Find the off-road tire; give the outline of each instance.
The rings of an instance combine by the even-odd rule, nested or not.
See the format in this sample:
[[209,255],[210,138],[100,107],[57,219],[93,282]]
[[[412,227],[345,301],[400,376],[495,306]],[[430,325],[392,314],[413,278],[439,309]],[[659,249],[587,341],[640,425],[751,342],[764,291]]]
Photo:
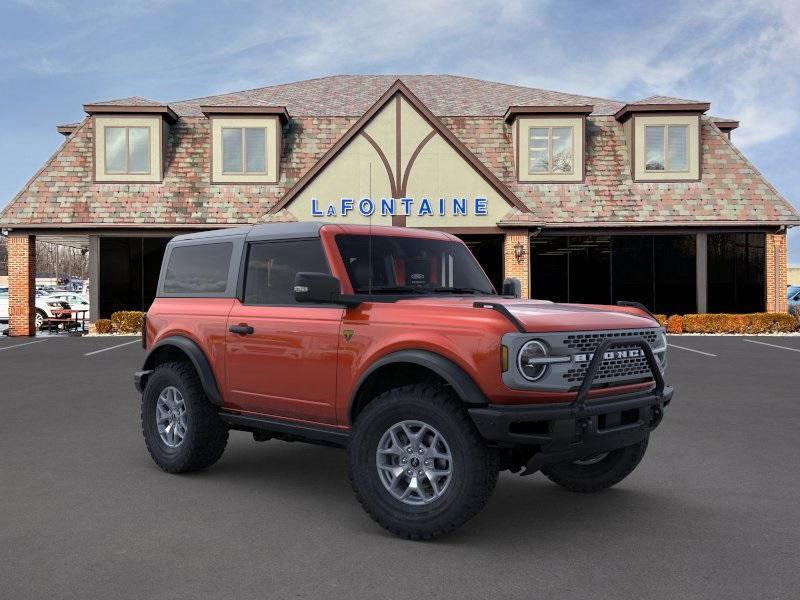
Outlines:
[[[159,365],[149,377],[141,401],[141,426],[147,448],[154,462],[163,470],[170,473],[182,473],[204,469],[212,465],[222,456],[228,441],[228,429],[218,416],[217,410],[208,400],[193,366],[187,362],[170,362]],[[179,390],[184,400],[188,424],[186,436],[181,444],[174,448],[167,445],[162,441],[157,429],[155,415],[156,403],[160,393],[166,386],[174,386]]]
[[[441,385],[420,384],[401,387],[385,392],[371,402],[357,417],[348,446],[348,475],[356,497],[368,514],[380,525],[395,535],[412,540],[427,540],[436,538],[457,528],[479,512],[489,499],[498,479],[498,465],[496,453],[486,446],[459,399]],[[403,420],[420,420],[437,429],[447,441],[453,459],[451,480],[441,496],[429,504],[418,506],[405,504],[391,495],[377,476],[376,453],[380,439],[390,427]]]
[[596,464],[580,465],[573,462],[560,463],[543,467],[540,471],[552,481],[571,491],[579,493],[593,493],[612,487],[628,476],[640,463],[645,453],[648,443],[647,437],[639,443],[612,451],[602,460]]

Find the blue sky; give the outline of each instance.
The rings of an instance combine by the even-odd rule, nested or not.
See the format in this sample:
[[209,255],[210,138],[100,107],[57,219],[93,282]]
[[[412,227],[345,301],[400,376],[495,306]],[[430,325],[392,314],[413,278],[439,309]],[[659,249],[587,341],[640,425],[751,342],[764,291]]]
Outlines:
[[[237,0],[4,0],[0,9],[0,90],[0,207],[12,197],[61,142],[54,125],[81,120],[83,103],[134,95],[165,101],[201,96],[338,73],[451,73],[529,86],[626,100],[658,94],[711,101],[711,114],[739,119],[743,125],[733,133],[735,142],[787,199],[800,206],[800,73],[800,2],[775,0],[648,2],[491,1],[321,2],[298,0],[283,3]],[[800,231],[790,233],[790,262],[800,264]]]

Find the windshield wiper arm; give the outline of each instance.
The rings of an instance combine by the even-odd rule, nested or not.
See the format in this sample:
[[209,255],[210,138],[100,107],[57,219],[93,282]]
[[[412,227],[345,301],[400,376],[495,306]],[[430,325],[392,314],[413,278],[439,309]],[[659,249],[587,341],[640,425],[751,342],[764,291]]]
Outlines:
[[433,288],[431,291],[438,293],[472,294],[491,295],[495,295],[489,291],[476,288],[468,287],[440,287],[438,288]]
[[412,286],[377,286],[370,289],[364,288],[358,288],[356,293],[366,294],[371,293],[413,293],[415,294],[426,293],[426,289]]

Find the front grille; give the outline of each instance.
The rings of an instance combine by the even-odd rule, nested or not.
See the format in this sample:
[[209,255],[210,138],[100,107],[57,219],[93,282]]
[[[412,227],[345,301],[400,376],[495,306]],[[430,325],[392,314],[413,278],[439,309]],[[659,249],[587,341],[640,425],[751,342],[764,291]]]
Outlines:
[[[568,335],[563,341],[564,346],[574,350],[579,353],[583,352],[592,353],[603,339],[613,339],[629,337],[641,337],[651,345],[651,347],[655,344],[657,337],[657,330],[647,329],[649,330],[629,330],[589,333],[584,333]],[[620,347],[617,349],[624,349],[624,347]]]
[[[629,330],[573,334],[566,336],[563,341],[564,346],[571,349],[575,354],[584,353],[592,354],[603,339],[623,339],[627,337],[639,337],[645,340],[652,348],[655,344],[657,337],[657,330]],[[607,359],[602,362],[594,379],[594,383],[607,383],[616,381],[649,378],[651,374],[646,357],[638,357]],[[566,370],[562,376],[567,382],[581,384],[590,363],[586,361]],[[629,350],[639,347],[634,345],[621,345],[612,347],[611,351]]]

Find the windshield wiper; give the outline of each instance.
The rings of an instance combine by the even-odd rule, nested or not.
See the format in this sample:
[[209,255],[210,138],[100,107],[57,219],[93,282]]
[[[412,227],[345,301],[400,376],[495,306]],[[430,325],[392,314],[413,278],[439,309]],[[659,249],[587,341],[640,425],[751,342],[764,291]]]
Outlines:
[[440,287],[431,289],[430,291],[437,293],[471,294],[490,295],[495,295],[490,291],[484,290],[476,288],[468,287]]
[[377,286],[370,289],[364,288],[357,288],[356,293],[362,294],[375,293],[406,293],[423,294],[429,291],[424,288],[412,286]]

